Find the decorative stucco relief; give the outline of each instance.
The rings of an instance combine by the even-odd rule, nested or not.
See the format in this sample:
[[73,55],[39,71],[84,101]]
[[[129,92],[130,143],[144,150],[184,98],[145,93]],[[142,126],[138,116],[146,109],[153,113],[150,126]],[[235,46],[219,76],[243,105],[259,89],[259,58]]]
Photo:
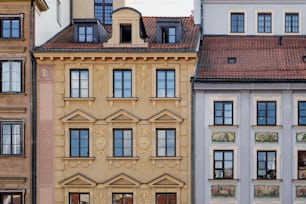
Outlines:
[[296,186],[296,198],[306,198],[306,186]]
[[235,197],[236,186],[234,185],[212,185],[211,188],[211,197]]
[[136,159],[126,159],[128,160],[120,159],[118,160],[114,159],[110,159],[109,162],[109,168],[123,168],[121,167],[129,168],[136,167]]
[[93,162],[92,159],[67,159],[65,162],[65,166],[68,167],[75,168],[80,167],[87,168],[91,167]]
[[95,72],[99,74],[98,88],[101,89],[102,87],[103,80],[105,73],[104,75],[105,67],[100,65],[96,67]]
[[96,190],[94,193],[95,200],[95,204],[105,204],[106,203],[105,200],[105,193],[101,191]]
[[105,131],[106,130],[102,128],[98,128],[95,130],[96,142],[95,140],[96,150],[96,154],[102,154],[106,153],[104,151],[106,144]]
[[149,192],[147,191],[141,191],[140,194],[139,204],[149,204]]
[[179,167],[180,161],[181,160],[175,160],[159,159],[153,159],[152,161],[153,167],[164,168],[164,167],[168,167],[172,168]]
[[218,132],[213,131],[212,134],[212,142],[235,142],[235,132],[231,131],[216,131]]
[[145,65],[144,64],[141,68],[141,77],[142,75],[141,87],[143,90],[144,92],[146,88],[147,77],[148,75],[146,70],[147,70]]
[[262,142],[260,143],[268,142],[269,144],[269,142],[273,143],[274,142],[278,142],[278,133],[276,132],[258,132],[256,133],[255,134],[255,142],[260,142],[258,143]]
[[306,143],[306,132],[297,132],[296,135],[296,142],[301,143]]
[[272,198],[279,197],[279,186],[275,185],[255,185],[254,188],[254,197],[269,197],[267,198],[271,197]]
[[149,132],[147,128],[142,128],[139,133],[140,137],[138,137],[138,144],[141,149],[142,149],[141,153],[143,153],[145,155],[149,154],[148,149],[149,145],[150,147],[151,141],[149,137]]

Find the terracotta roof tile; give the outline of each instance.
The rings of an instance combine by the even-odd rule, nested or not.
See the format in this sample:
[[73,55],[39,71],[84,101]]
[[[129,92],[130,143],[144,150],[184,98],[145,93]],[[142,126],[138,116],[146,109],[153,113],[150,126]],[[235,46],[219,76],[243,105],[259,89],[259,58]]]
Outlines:
[[[306,63],[302,61],[302,56],[306,56],[306,36],[292,37],[264,37],[232,36],[205,36],[203,40],[203,44],[201,48],[200,55],[199,65],[196,76],[198,78],[210,80],[291,80],[295,79],[299,80],[306,79]],[[237,59],[236,64],[228,64],[228,57],[232,57]]]

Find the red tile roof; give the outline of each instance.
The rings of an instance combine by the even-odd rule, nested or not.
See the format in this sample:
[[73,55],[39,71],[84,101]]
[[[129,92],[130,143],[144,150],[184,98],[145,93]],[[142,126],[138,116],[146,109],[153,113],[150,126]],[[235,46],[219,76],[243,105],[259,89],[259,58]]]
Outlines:
[[[302,36],[292,37],[294,36],[275,37],[261,37],[257,36],[253,37],[245,36],[205,36],[200,50],[200,61],[196,76],[198,78],[206,80],[296,80],[301,80],[306,79],[306,62],[303,63],[302,56],[306,56],[306,37]],[[228,57],[235,57],[237,61],[235,64],[228,64]]]
[[[99,49],[130,49],[128,50],[135,49],[140,50],[144,49],[163,50],[167,50],[171,51],[178,50],[183,50],[187,49],[188,50],[192,49],[194,50],[197,44],[199,37],[200,33],[199,32],[199,28],[194,25],[193,17],[192,16],[188,17],[174,17],[181,19],[184,33],[182,41],[179,43],[156,43],[156,21],[158,17],[142,17],[142,18],[146,32],[149,37],[145,40],[149,43],[149,48],[104,48],[103,43],[73,43],[73,26],[68,27],[51,39],[46,43],[36,49],[37,50],[42,50],[46,51],[51,50],[73,50],[80,51],[85,49],[89,51],[92,49],[94,50]],[[111,32],[111,27],[106,27],[107,31]],[[161,18],[167,18],[166,16]],[[173,17],[170,18],[173,19]]]

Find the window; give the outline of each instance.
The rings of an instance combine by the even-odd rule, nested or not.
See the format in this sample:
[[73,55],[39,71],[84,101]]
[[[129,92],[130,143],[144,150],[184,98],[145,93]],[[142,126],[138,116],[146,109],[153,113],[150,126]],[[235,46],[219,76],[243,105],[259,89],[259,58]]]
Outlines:
[[93,26],[78,26],[78,42],[93,42]]
[[285,16],[285,32],[288,33],[298,33],[299,31],[299,14],[297,13],[286,13]]
[[302,180],[306,179],[306,151],[298,151],[298,179],[304,179]]
[[306,125],[306,101],[299,101],[298,104],[298,125]]
[[157,87],[157,97],[175,97],[175,70],[157,70],[157,83],[156,81]]
[[259,13],[258,16],[258,33],[269,33],[273,32],[271,30],[271,14],[269,13]]
[[214,125],[232,125],[233,123],[233,102],[229,101],[220,101],[216,102],[215,100],[214,105]]
[[176,28],[174,27],[169,27],[171,28],[165,27],[163,28],[162,29],[162,43],[176,43]]
[[95,0],[94,7],[94,12],[95,18],[98,18],[101,22],[102,24],[111,25],[112,23],[111,14],[113,10],[112,9],[112,0]]
[[89,157],[89,130],[87,129],[70,129],[70,157]]
[[22,134],[23,136],[22,126],[23,126],[21,122],[2,122],[1,125],[1,155],[21,155],[22,153],[22,149],[23,139]]
[[22,192],[0,192],[0,204],[20,204],[24,203],[23,200]]
[[244,31],[244,13],[231,13],[231,32],[234,33],[243,33]]
[[4,93],[18,93],[22,92],[22,62],[20,61],[2,61],[0,65],[1,67],[1,92]]
[[60,25],[61,23],[61,4],[60,0],[57,0],[56,5],[56,15],[57,21]]
[[89,193],[69,193],[69,204],[89,204],[90,202],[90,198]]
[[176,131],[173,129],[158,129],[156,138],[157,156],[164,157],[172,157],[176,156]]
[[112,204],[133,204],[133,194],[131,193],[113,193],[112,196]]
[[120,43],[131,43],[132,39],[132,28],[130,24],[121,24],[120,27]]
[[257,125],[267,126],[272,125],[276,125],[276,102],[274,101],[268,101],[270,102],[262,101],[258,101],[257,104]]
[[214,179],[233,179],[233,151],[229,150],[224,151],[222,150],[215,150],[214,153]]
[[257,179],[276,179],[276,152],[274,151],[258,151],[257,154]]
[[113,70],[113,97],[124,98],[132,97],[132,71],[130,70]]
[[132,157],[132,130],[124,129],[115,129],[113,132],[113,153],[114,157]]
[[156,196],[156,204],[175,204],[177,203],[176,194],[177,193],[157,193]]
[[4,18],[0,18],[1,28],[1,38],[8,39],[17,39],[21,38],[21,26],[20,17],[2,17]]
[[75,70],[70,70],[70,77],[71,75],[70,82],[70,96],[72,97],[79,98],[88,97],[89,95],[89,74],[88,70],[81,69],[77,69]]

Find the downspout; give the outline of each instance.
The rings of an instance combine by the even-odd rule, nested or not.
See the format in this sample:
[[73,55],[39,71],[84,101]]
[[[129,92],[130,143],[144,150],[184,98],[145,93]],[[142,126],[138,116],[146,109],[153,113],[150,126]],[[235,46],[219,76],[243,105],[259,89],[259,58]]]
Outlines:
[[31,85],[30,92],[30,124],[31,146],[31,204],[36,204],[37,188],[37,162],[36,164],[37,155],[36,144],[37,146],[36,137],[36,127],[37,129],[36,122],[36,73],[35,60],[33,56],[34,38],[34,19],[35,15],[34,10],[34,0],[31,0],[30,13],[30,56],[31,60],[30,65],[30,87]]

